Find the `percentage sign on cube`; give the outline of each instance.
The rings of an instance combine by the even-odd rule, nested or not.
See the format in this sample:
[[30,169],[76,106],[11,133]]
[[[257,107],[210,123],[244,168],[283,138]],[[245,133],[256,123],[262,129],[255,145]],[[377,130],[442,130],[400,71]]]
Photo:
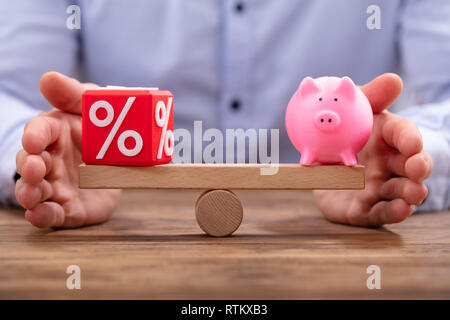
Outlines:
[[[142,150],[143,144],[143,140],[140,134],[133,130],[126,130],[119,135],[117,142],[118,150],[124,155],[128,157],[136,156]],[[96,127],[105,127],[111,124],[114,118],[114,110],[110,103],[103,100],[99,100],[92,104],[89,110],[89,119]],[[109,148],[118,131],[129,111],[136,97],[129,97],[126,103],[108,135],[95,159],[102,159]],[[135,147],[130,149],[126,147],[125,142],[126,138],[133,138],[135,141]],[[106,117],[102,120],[98,119],[97,112],[100,108],[106,110]]]
[[169,163],[172,159],[174,148],[173,114],[174,104],[173,94],[169,91],[155,88],[129,87],[109,87],[86,90],[82,95],[82,159],[86,164],[99,165],[149,166]]
[[171,111],[173,99],[174,98],[170,97],[168,99],[167,105],[161,100],[157,102],[155,110],[155,120],[158,127],[162,128],[158,150],[157,159],[161,159],[162,155],[163,149],[166,156],[172,156],[174,148],[174,135],[172,130],[167,130],[167,128]]

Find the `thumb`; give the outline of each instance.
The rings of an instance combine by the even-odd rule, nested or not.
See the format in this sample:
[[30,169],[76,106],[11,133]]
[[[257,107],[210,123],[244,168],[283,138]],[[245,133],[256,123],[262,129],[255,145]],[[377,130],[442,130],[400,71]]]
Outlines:
[[372,80],[372,81],[361,87],[361,89],[368,99],[371,105],[374,114],[379,113],[388,108],[397,98],[400,94],[402,90],[403,85],[402,80],[399,76],[393,73],[385,73]]
[[97,85],[89,83],[81,83],[77,80],[66,76],[57,72],[47,72],[40,78],[40,89],[43,95],[51,105],[63,111],[76,114],[81,114],[82,107],[81,106],[81,100],[83,92],[88,89],[95,89]]

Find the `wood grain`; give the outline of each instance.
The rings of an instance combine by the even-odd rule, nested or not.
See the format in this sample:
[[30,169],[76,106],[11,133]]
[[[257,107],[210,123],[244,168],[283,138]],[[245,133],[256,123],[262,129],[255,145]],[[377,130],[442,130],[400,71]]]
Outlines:
[[[450,298],[450,211],[415,214],[402,223],[377,229],[368,229],[334,224],[325,220],[314,204],[311,191],[236,191],[245,208],[244,219],[240,227],[230,238],[206,237],[195,221],[194,204],[201,192],[193,190],[126,190],[116,212],[108,222],[100,225],[70,230],[40,230],[30,225],[23,217],[24,210],[0,208],[0,298],[113,299],[319,299],[393,299],[406,298],[415,299]],[[73,264],[80,265],[82,278],[81,290],[66,290],[66,268]],[[367,267],[373,264],[381,267],[381,290],[370,290],[366,288]]]
[[271,175],[261,175],[261,168],[269,168],[269,165],[259,164],[170,164],[150,167],[95,166],[91,165],[80,165],[79,170],[79,182],[80,188],[124,188],[177,189],[303,189],[364,189],[364,166],[347,167],[340,165],[335,165],[304,167],[297,164],[280,164],[278,173]]
[[241,202],[237,196],[232,192],[228,190],[210,190],[203,193],[198,199],[195,206],[196,219],[201,229],[210,236],[219,237],[224,237],[230,235],[237,230],[241,223],[243,218],[243,207]]

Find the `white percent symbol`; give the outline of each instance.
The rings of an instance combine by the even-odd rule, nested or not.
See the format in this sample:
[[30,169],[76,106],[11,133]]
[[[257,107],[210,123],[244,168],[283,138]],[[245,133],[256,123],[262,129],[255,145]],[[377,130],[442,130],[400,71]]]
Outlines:
[[[104,127],[110,125],[114,118],[114,110],[110,103],[103,100],[99,100],[92,104],[89,110],[89,118],[94,125],[98,127]],[[141,150],[143,146],[143,141],[141,135],[137,132],[133,130],[126,130],[120,134],[117,143],[119,151],[124,155],[130,157],[137,155]],[[114,124],[98,154],[95,159],[103,159],[104,156],[127,114],[129,111],[136,97],[129,97],[119,116]],[[125,140],[132,137],[135,141],[135,147],[129,150],[125,145]],[[106,118],[102,120],[98,119],[97,112],[100,108],[106,110]]]
[[173,101],[173,97],[168,97],[167,108],[163,101],[158,101],[155,110],[155,118],[157,126],[162,128],[157,156],[157,159],[161,159],[163,148],[166,156],[170,156],[173,154],[174,146],[174,135],[172,130],[167,130],[170,115]]

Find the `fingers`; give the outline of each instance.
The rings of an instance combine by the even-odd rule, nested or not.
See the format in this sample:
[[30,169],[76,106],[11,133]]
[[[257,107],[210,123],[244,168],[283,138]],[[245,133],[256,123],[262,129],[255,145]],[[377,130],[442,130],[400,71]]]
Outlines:
[[388,158],[386,165],[389,172],[393,174],[399,176],[404,177],[406,176],[406,172],[405,167],[406,162],[409,158],[400,153],[396,152],[395,153],[393,152]]
[[61,125],[60,121],[56,118],[50,117],[45,115],[41,115],[30,120],[25,127],[23,136],[22,137],[22,144],[26,152],[33,154],[39,154],[56,141],[60,135],[61,129]]
[[416,182],[420,182],[429,177],[432,171],[433,165],[433,161],[430,154],[426,150],[409,157],[407,157],[400,153],[396,153],[392,155],[388,158],[387,165],[387,169],[392,173],[398,176],[402,177],[406,177]]
[[386,73],[381,75],[362,87],[361,89],[368,99],[372,107],[373,113],[380,113],[391,105],[401,93],[403,85],[401,78],[397,75],[392,73]]
[[27,210],[25,214],[26,219],[32,224],[37,227],[41,228],[56,227],[62,226],[64,222],[64,210],[62,206],[55,202],[50,201],[46,201],[39,204],[31,210]]
[[47,72],[41,77],[40,84],[40,89],[45,98],[55,107],[63,111],[76,114],[81,114],[82,107],[81,106],[82,93],[87,89],[92,89],[98,87],[93,84],[82,84],[77,80],[56,72]]
[[25,160],[28,154],[26,151],[22,149],[22,150],[19,151],[16,156],[16,172],[20,174],[21,174],[22,170],[23,172],[22,168],[25,162]]
[[408,159],[405,164],[405,168],[406,176],[412,180],[418,182],[422,181],[430,176],[433,168],[433,161],[431,156],[428,152],[424,151],[409,158]]
[[35,207],[40,203],[48,199],[52,196],[53,192],[52,187],[48,181],[44,180],[35,185],[28,183],[22,178],[17,181],[16,185],[15,194],[17,201],[26,209],[31,209]]
[[48,181],[44,180],[44,178],[50,171],[52,167],[52,160],[50,154],[46,151],[38,155],[28,154],[25,150],[20,150],[16,157],[16,170],[22,177],[17,181],[15,189],[16,200],[26,209],[30,209],[36,206],[40,202],[44,201],[51,197],[53,192],[52,188]]
[[402,154],[407,157],[411,156],[422,151],[423,144],[422,137],[416,124],[409,120],[403,119],[397,116],[392,115],[384,124],[382,128],[382,136],[385,142],[390,146],[398,150]]
[[35,155],[29,154],[24,150],[20,150],[16,157],[16,170],[28,183],[35,184],[39,183],[50,171],[52,167],[52,159],[50,155],[46,150],[39,155]]
[[421,152],[407,158],[404,154],[398,153],[390,157],[388,161],[388,169],[392,172],[400,176],[392,178],[385,182],[378,191],[381,198],[390,200],[392,201],[380,201],[371,208],[368,217],[368,224],[371,226],[380,226],[384,224],[388,224],[400,222],[407,218],[413,211],[413,205],[420,205],[426,198],[428,194],[428,188],[421,182],[429,176],[432,170],[433,164],[431,156],[426,152]]
[[389,224],[401,222],[411,215],[413,211],[413,207],[402,199],[396,199],[391,201],[381,201],[375,204],[371,209],[367,217],[367,225],[372,227],[381,226],[385,224]]
[[407,178],[399,177],[395,177],[397,178],[392,178],[385,182],[380,189],[379,194],[381,198],[394,200],[395,199],[402,199],[407,203],[411,205],[419,205],[423,202],[427,195],[428,191],[426,187],[423,183],[415,182]]

